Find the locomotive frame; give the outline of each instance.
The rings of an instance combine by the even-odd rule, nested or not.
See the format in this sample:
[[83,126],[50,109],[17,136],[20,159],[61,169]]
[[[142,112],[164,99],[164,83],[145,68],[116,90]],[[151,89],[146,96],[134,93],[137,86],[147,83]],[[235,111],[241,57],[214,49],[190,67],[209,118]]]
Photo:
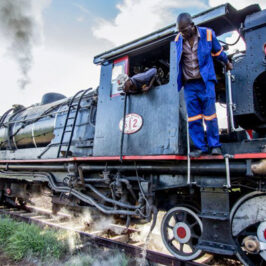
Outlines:
[[[94,57],[94,62],[101,65],[100,85],[96,92],[90,89],[79,92],[69,99],[57,94],[47,94],[39,105],[30,107],[16,106],[5,113],[0,120],[0,201],[12,204],[25,204],[33,193],[41,193],[43,188],[50,188],[54,213],[62,206],[67,206],[73,209],[86,206],[94,207],[106,214],[115,215],[125,218],[128,226],[132,217],[147,220],[156,219],[158,210],[166,211],[161,226],[162,239],[168,250],[175,256],[184,260],[193,260],[205,252],[232,255],[236,254],[244,264],[255,265],[266,261],[266,142],[265,89],[265,44],[263,40],[266,30],[265,20],[266,14],[256,4],[239,11],[227,4],[206,11],[193,17],[195,24],[213,28],[218,36],[233,30],[238,30],[247,43],[247,53],[238,53],[233,55],[234,69],[230,75],[223,74],[223,67],[217,63],[215,67],[218,76],[217,101],[227,104],[228,130],[221,134],[223,156],[203,156],[199,158],[191,158],[186,155],[188,150],[186,113],[182,92],[178,95],[176,80],[178,70],[175,61],[176,53],[173,41],[175,34],[175,25],[171,25],[147,36]],[[119,94],[114,89],[115,84],[114,71],[119,69],[131,75],[157,63],[160,75],[157,86],[147,93],[127,96]],[[125,128],[128,115],[135,113],[142,118],[140,127],[132,134],[126,134]],[[125,125],[119,131],[119,123]]]

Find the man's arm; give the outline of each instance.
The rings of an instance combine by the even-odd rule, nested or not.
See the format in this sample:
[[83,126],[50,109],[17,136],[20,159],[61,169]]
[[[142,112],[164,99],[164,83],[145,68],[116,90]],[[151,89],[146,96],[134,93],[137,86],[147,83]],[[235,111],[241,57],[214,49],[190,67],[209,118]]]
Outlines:
[[228,59],[226,54],[223,50],[223,48],[220,44],[218,40],[214,31],[212,29],[212,55],[215,59],[220,61],[224,63],[226,66],[226,71],[234,69],[233,68],[233,67],[229,60]]
[[156,74],[151,80],[148,86],[143,86],[142,88],[142,92],[147,92],[153,85],[156,78]]

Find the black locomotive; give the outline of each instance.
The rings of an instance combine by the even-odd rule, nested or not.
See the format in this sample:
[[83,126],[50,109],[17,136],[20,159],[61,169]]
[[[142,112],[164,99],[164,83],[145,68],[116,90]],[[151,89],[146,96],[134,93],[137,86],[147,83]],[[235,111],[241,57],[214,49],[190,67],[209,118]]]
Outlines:
[[[218,82],[216,90],[217,102],[224,106],[227,114],[227,128],[220,131],[223,156],[203,156],[196,159],[187,157],[189,142],[187,134],[186,112],[182,93],[177,92],[177,77],[176,54],[174,41],[176,28],[174,24],[144,37],[96,56],[94,62],[101,65],[100,85],[97,90],[90,89],[78,92],[75,96],[68,98],[56,93],[45,94],[41,103],[26,108],[17,104],[0,117],[0,201],[12,204],[25,204],[32,193],[41,192],[45,186],[50,189],[55,213],[61,206],[67,206],[77,209],[84,206],[93,207],[106,214],[121,216],[129,223],[131,218],[151,220],[159,210],[167,211],[161,225],[162,239],[168,250],[175,256],[183,260],[193,260],[205,252],[232,255],[236,254],[243,263],[251,265],[262,265],[266,260],[266,95],[266,10],[261,10],[257,4],[238,11],[227,3],[194,16],[194,22],[198,25],[213,28],[220,39],[223,34],[236,30],[246,43],[246,51],[238,51],[230,56],[234,66],[232,73],[226,74],[222,65],[215,63]],[[153,66],[158,70],[157,85],[146,94],[123,95],[118,91],[116,79],[119,74],[126,73],[131,76]],[[229,45],[223,42],[224,50]]]

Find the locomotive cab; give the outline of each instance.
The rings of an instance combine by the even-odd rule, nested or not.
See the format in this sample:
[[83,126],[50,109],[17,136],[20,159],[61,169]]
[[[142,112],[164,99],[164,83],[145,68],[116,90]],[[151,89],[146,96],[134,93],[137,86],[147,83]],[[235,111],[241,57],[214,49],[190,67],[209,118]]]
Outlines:
[[126,96],[118,93],[115,87],[115,78],[121,73],[125,73],[130,76],[151,67],[156,66],[159,76],[154,87],[145,94],[141,93],[128,96],[126,109],[128,124],[132,122],[132,127],[125,130],[123,154],[127,155],[141,155],[174,154],[181,153],[180,136],[179,127],[182,119],[180,109],[183,108],[182,101],[177,91],[176,79],[177,75],[175,63],[176,53],[174,43],[169,38],[159,40],[146,46],[142,46],[127,52],[126,56],[116,57],[113,59],[102,62],[99,91],[98,110],[97,109],[94,154],[96,156],[116,156],[120,154],[120,145],[121,131],[119,125],[123,119],[124,103]]
[[[177,93],[177,77],[176,54],[174,39],[176,35],[176,25],[171,25],[158,31],[137,40],[101,54],[94,58],[94,62],[102,66],[99,93],[99,98],[96,124],[101,126],[96,127],[94,155],[99,156],[109,156],[118,155],[122,152],[126,155],[138,155],[185,154],[187,149],[186,130],[186,111],[182,92]],[[258,5],[253,5],[237,12],[233,7],[227,4],[212,9],[192,17],[196,25],[212,28],[226,51],[229,45],[224,42],[230,32],[238,31],[239,36],[238,41],[242,36],[247,46],[247,51],[236,52],[228,55],[234,66],[232,73],[226,73],[224,67],[220,62],[214,61],[217,80],[216,89],[217,113],[220,126],[220,136],[223,152],[233,154],[247,152],[259,152],[260,148],[250,144],[253,136],[263,136],[265,124],[265,94],[264,90],[265,84],[265,63],[259,62],[265,59],[257,45],[262,47],[266,27],[262,27],[266,12],[258,12],[260,9]],[[155,85],[148,93],[129,95],[125,112],[125,130],[122,143],[121,133],[125,96],[120,94],[115,87],[117,75],[125,73],[131,77],[135,74],[142,72],[151,67],[156,67],[158,73]],[[135,122],[137,130],[127,128],[134,119],[135,115],[130,114],[136,114],[141,122]],[[252,72],[252,82],[245,83],[245,75],[250,76]],[[252,61],[252,65],[242,62],[248,62],[254,58],[255,52],[258,58]],[[254,44],[257,31],[259,35],[258,44]]]

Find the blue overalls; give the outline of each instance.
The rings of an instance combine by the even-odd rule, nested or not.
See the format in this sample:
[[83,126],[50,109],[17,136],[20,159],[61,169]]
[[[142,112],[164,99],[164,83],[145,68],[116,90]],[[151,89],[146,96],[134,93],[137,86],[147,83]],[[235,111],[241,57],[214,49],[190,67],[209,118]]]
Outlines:
[[207,152],[208,148],[205,139],[203,124],[202,120],[204,119],[207,129],[207,140],[209,148],[219,147],[221,146],[219,140],[219,132],[215,104],[216,97],[215,94],[215,88],[216,78],[212,56],[220,61],[227,63],[227,57],[215,35],[213,30],[202,27],[198,27],[200,37],[198,41],[198,58],[200,74],[203,79],[197,80],[191,80],[183,84],[182,77],[182,64],[181,60],[183,47],[183,36],[179,33],[175,38],[177,53],[177,70],[178,74],[177,83],[179,92],[184,84],[184,91],[189,123],[189,133],[192,140],[197,149]]

